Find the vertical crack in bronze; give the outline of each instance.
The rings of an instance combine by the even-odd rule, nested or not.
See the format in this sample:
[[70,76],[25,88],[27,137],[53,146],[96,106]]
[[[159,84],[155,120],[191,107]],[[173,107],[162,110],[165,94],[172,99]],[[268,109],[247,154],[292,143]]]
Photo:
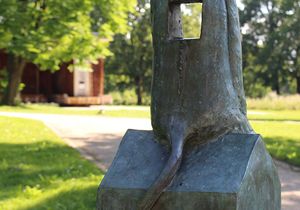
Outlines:
[[182,94],[184,86],[184,54],[184,45],[183,41],[179,41],[179,49],[177,65],[178,65],[178,93],[180,102],[180,108],[182,104]]
[[178,87],[179,103],[179,107],[181,111],[183,105],[184,96],[183,98],[184,84],[185,86],[184,82],[185,68],[185,53],[186,53],[185,49],[185,45],[183,40],[180,40],[179,43],[178,63]]

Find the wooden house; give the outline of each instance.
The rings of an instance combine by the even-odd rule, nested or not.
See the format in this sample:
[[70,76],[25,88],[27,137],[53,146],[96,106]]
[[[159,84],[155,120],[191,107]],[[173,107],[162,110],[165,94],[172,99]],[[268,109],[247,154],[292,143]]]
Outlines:
[[[37,66],[32,63],[27,63],[24,70],[22,81],[25,85],[21,93],[21,98],[23,102],[37,102],[41,103],[48,102],[55,102],[61,105],[79,106],[92,105],[96,105],[112,103],[112,98],[108,95],[104,94],[104,59],[99,59],[97,64],[91,64],[92,70],[91,72],[84,71],[80,69],[75,69],[72,71],[68,71],[68,64],[62,64],[59,70],[55,72],[45,71],[41,71]],[[4,51],[0,51],[0,71],[5,68],[6,64],[7,56]]]

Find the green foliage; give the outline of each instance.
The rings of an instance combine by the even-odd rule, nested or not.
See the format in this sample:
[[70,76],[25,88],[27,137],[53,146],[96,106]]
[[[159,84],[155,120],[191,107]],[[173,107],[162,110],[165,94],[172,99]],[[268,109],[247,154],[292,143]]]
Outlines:
[[[110,49],[114,56],[108,58],[106,64],[106,70],[108,77],[107,83],[115,83],[117,87],[108,87],[107,91],[112,91],[128,89],[135,89],[137,97],[137,103],[142,105],[142,94],[150,92],[152,67],[152,51],[153,53],[152,44],[150,18],[150,5],[148,0],[143,1],[138,1],[135,11],[128,14],[128,26],[130,29],[126,35],[118,34],[114,37],[114,41],[110,44]],[[123,78],[116,82],[115,78],[118,77]]]
[[126,29],[126,15],[129,10],[133,8],[134,0],[127,0],[123,1],[113,0],[67,0],[63,1],[57,0],[42,0],[30,1],[8,0],[0,0],[0,49],[5,49],[7,53],[11,53],[26,60],[37,64],[42,69],[59,70],[59,65],[63,62],[76,61],[76,65],[86,65],[86,61],[93,61],[101,56],[105,56],[109,54],[107,47],[112,38],[113,34],[117,32],[124,32]]
[[100,57],[104,57],[110,54],[108,49],[109,43],[112,40],[114,33],[123,33],[127,30],[126,21],[127,13],[132,10],[135,0],[126,0],[122,1],[116,0],[33,0],[26,1],[14,0],[0,0],[0,49],[4,49],[8,55],[7,70],[9,74],[9,83],[7,87],[3,98],[2,103],[8,105],[15,105],[18,91],[18,84],[21,80],[26,61],[29,61],[39,66],[40,69],[54,71],[59,69],[61,63],[71,63],[68,69],[73,70],[73,66],[78,66],[89,71],[91,67],[90,63],[95,61]]
[[[113,91],[109,93],[112,96],[114,105],[135,105],[137,100],[137,97],[135,91],[132,89],[126,89],[123,91]],[[150,100],[150,95],[147,93],[143,93],[142,95],[143,101],[142,105],[150,105],[151,99]]]
[[[244,9],[240,12],[243,36],[244,65],[245,79],[245,85],[248,96],[263,96],[265,91],[261,87],[270,87],[279,94],[283,92],[290,93],[295,92],[295,87],[291,84],[298,79],[297,88],[297,92],[300,93],[300,28],[299,24],[300,18],[300,0],[289,0],[285,1],[277,0],[266,0],[262,1],[256,0],[243,0]],[[253,92],[259,88],[259,95]]]
[[[123,74],[114,74],[114,70],[109,68],[109,64],[108,64],[106,69],[105,80],[106,81],[104,85],[105,85],[105,92],[109,92],[109,94],[113,94],[113,92],[123,92],[124,91],[132,86],[132,80],[129,75]],[[108,60],[111,59],[110,57]],[[114,93],[116,94],[118,93]]]
[[271,88],[269,87],[264,87],[262,83],[255,81],[257,82],[252,82],[252,83],[247,85],[247,83],[244,85],[246,86],[245,93],[248,96],[252,98],[262,98],[266,96],[270,91],[271,93]]
[[201,34],[202,14],[201,16],[202,10],[202,4],[200,3],[194,3],[190,4],[183,4],[181,5],[182,23],[184,38],[199,38]]
[[118,91],[116,91],[110,92],[110,96],[111,95],[113,99],[113,103],[116,105],[132,105],[136,104],[137,98],[135,93],[134,90],[127,89],[122,92]]
[[[300,166],[300,145],[299,134],[300,126],[299,122],[286,122],[270,121],[251,121],[251,124],[256,132],[262,135],[264,141],[268,150],[272,156],[276,158],[297,166]],[[300,120],[300,118],[297,119]]]
[[[132,104],[133,97],[129,93],[134,89],[135,91],[137,104],[150,104],[150,97],[149,99],[152,74],[152,59],[153,53],[151,33],[150,8],[149,0],[144,0],[142,1],[138,1],[135,11],[128,14],[128,25],[130,29],[128,33],[124,35],[118,33],[115,37],[109,48],[114,55],[107,59],[106,66],[106,91],[112,93],[115,103],[116,104]],[[200,30],[201,26],[200,15],[202,8],[202,4],[197,4],[196,7],[191,4],[187,4],[183,10],[183,22],[185,35],[189,37],[200,36]]]
[[69,147],[40,122],[37,121],[14,118],[0,117],[0,205],[0,209],[18,210],[33,209],[37,210],[48,209],[69,209],[86,210],[95,208],[97,188],[104,174],[97,169],[95,165],[82,158],[78,152]]

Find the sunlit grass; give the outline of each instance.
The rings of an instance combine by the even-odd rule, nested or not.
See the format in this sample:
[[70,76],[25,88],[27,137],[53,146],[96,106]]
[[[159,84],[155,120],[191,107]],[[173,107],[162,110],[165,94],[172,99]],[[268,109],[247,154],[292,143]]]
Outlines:
[[0,209],[7,210],[72,209],[84,210],[95,208],[95,202],[97,188],[104,174],[94,165],[81,157],[79,153],[65,144],[60,139],[41,123],[37,121],[14,118],[0,117]]
[[104,110],[101,115],[103,116],[116,117],[136,118],[150,118],[150,111],[144,110]]
[[285,122],[255,121],[251,121],[252,126],[257,133],[261,134],[268,150],[272,156],[280,160],[290,163],[294,165],[300,166],[300,123],[296,122]]
[[144,118],[150,118],[150,107],[142,107],[142,108],[135,106],[118,106],[118,109],[114,106],[111,107],[107,105],[104,109],[99,107],[99,109],[89,109],[86,107],[73,108],[67,107],[60,107],[55,104],[27,104],[25,105],[17,106],[13,107],[9,106],[0,106],[0,112],[7,112],[30,113],[34,113],[53,114],[76,115],[87,115],[100,116],[121,117]]
[[11,112],[31,113],[35,113],[52,114],[57,114],[76,115],[95,115],[99,114],[99,110],[94,110],[74,109],[68,109],[61,107],[60,107],[56,104],[23,104],[25,105],[15,106],[0,106],[0,111]]
[[[300,110],[248,110],[248,116],[256,132],[261,133],[272,156],[278,159],[280,159],[296,165],[300,165]],[[110,106],[105,107],[102,111],[96,110],[74,109],[60,107],[53,105],[45,105],[33,104],[20,107],[0,107],[0,111],[2,111],[36,113],[68,114],[101,116],[119,117],[138,118],[150,118],[150,112],[148,107],[120,106],[116,107]]]
[[276,121],[299,121],[300,123],[300,110],[259,110],[249,110],[248,113],[248,118],[251,120],[257,120]]

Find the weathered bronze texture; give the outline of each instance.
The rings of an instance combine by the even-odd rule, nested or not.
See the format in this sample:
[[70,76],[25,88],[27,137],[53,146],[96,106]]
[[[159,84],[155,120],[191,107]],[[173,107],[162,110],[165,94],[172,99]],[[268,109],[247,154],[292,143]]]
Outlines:
[[203,15],[201,39],[183,39],[180,8],[181,3],[201,2],[194,0],[172,0],[168,1],[158,0],[151,0],[152,11],[154,54],[154,72],[152,88],[152,97],[151,112],[153,129],[161,143],[169,145],[172,151],[169,159],[160,176],[148,191],[141,205],[140,209],[151,209],[165,188],[170,184],[180,165],[182,157],[183,148],[186,143],[195,144],[203,144],[217,137],[229,132],[244,133],[251,133],[252,131],[246,116],[246,105],[242,77],[242,62],[241,39],[238,10],[235,0],[203,0]]
[[[114,210],[118,209],[143,210],[157,209],[164,210],[178,209],[221,210],[229,209],[244,210],[270,209],[280,210],[280,184],[276,169],[259,136],[254,133],[247,119],[246,112],[246,106],[242,76],[242,61],[241,38],[238,10],[235,0],[151,0],[154,56],[152,90],[151,117],[153,132],[137,131],[130,131],[124,136],[115,159],[112,165],[100,186],[98,193],[97,209]],[[201,3],[203,7],[201,37],[197,39],[183,39],[180,3]],[[123,177],[130,179],[123,181]]]
[[[153,207],[153,210],[280,210],[280,185],[277,173],[270,156],[266,151],[264,144],[260,136],[256,134],[227,134],[203,145],[194,146],[193,148],[184,154],[181,166],[176,174],[172,183],[164,191]],[[128,130],[123,138],[119,149],[111,166],[100,185],[97,198],[97,210],[137,210],[141,200],[151,184],[155,181],[163,169],[169,157],[169,151],[158,143],[152,131],[146,131]]]

